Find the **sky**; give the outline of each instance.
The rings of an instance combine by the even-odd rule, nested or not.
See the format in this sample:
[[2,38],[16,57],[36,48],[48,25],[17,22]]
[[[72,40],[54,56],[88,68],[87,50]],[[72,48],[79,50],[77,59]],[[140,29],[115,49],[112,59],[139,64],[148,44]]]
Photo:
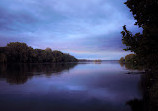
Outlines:
[[134,33],[141,30],[136,26],[134,26],[135,21],[132,15],[129,10],[124,3],[127,0],[1,0],[0,5],[0,46],[6,46],[7,43],[12,42],[23,42],[27,43],[30,47],[36,48],[45,49],[49,47],[53,50],[59,50],[65,53],[69,53],[79,59],[97,59],[112,60],[116,60],[132,52],[126,52],[122,49],[126,47],[121,42],[122,37],[120,32],[122,31],[122,26],[127,24],[127,28]]

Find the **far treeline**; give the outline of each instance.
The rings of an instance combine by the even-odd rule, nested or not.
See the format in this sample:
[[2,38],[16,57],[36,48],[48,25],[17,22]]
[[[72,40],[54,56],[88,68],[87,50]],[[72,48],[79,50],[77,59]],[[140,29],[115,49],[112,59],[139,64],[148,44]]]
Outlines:
[[50,63],[67,62],[76,62],[78,61],[75,57],[70,55],[66,53],[61,53],[63,52],[57,51],[58,50],[53,51],[49,48],[44,49],[46,50],[38,49],[34,49],[26,44],[26,43],[15,42],[11,42],[9,43],[8,43],[6,47],[0,47],[0,63]]

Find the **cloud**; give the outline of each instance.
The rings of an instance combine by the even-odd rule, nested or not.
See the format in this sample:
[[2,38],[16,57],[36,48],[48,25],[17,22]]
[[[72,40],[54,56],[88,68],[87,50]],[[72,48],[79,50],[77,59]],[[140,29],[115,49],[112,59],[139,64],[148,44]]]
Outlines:
[[[71,53],[80,58],[83,54],[83,58],[89,57],[93,57],[92,53],[97,53],[99,57],[107,53],[111,53],[116,52],[122,53],[123,46],[121,42],[121,36],[120,32],[122,31],[122,26],[126,24],[129,30],[133,32],[141,31],[137,27],[133,25],[135,21],[132,16],[127,7],[122,3],[126,1],[124,0],[64,0],[6,0],[1,0],[0,5],[0,42],[1,46],[5,45],[8,42],[17,41],[21,41],[25,42],[29,45],[33,46],[35,48],[41,48],[43,49],[47,47]],[[120,57],[120,54],[117,56]]]

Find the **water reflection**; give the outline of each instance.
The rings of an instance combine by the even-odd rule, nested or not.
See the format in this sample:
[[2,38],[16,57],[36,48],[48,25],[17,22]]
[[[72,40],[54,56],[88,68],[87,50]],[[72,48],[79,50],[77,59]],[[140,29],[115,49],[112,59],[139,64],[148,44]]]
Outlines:
[[[126,70],[117,62],[104,62],[100,64],[91,63],[72,65],[72,63],[69,67],[70,71],[63,71],[68,69],[66,65],[58,66],[49,66],[51,65],[46,66],[42,64],[37,65],[32,64],[27,66],[29,64],[14,66],[10,67],[9,65],[1,67],[1,78],[7,78],[7,82],[11,78],[14,82],[12,83],[19,83],[20,79],[22,79],[27,75],[27,82],[24,82],[24,84],[16,85],[17,84],[11,85],[2,79],[0,81],[0,106],[3,111],[8,111],[12,110],[19,111],[131,111],[129,106],[125,105],[126,102],[135,98],[141,99],[141,93],[138,87],[139,80],[141,75],[127,75],[128,70]],[[19,76],[21,72],[24,77]]]
[[128,102],[132,104],[128,104],[131,106],[132,111],[140,111],[140,110],[136,109],[139,108],[141,108],[141,110],[142,111],[157,111],[158,109],[158,72],[156,72],[152,70],[153,71],[147,71],[145,74],[141,75],[141,81],[140,79],[141,86],[141,90],[143,97],[140,101],[139,99],[139,103],[137,98],[137,102],[136,100],[131,100]]
[[143,101],[138,99],[135,99],[128,101],[126,104],[130,106],[132,110],[133,111],[144,111],[143,108]]
[[142,66],[128,63],[126,64],[119,62],[121,67],[124,67],[129,70],[136,70],[141,71],[145,68]]
[[58,75],[62,73],[60,72],[67,71],[72,68],[76,66],[78,64],[76,63],[59,63],[57,64],[0,64],[0,78],[2,78],[6,79],[7,82],[11,84],[24,84],[27,80],[32,78],[33,76],[42,75],[42,74],[48,77],[54,75]]
[[[130,106],[132,111],[157,111],[158,109],[158,66],[151,66],[149,67],[151,68],[147,67],[145,69],[145,72],[141,73],[142,72],[135,73],[134,71],[134,74],[141,74],[141,78],[139,82],[138,87],[141,92],[142,96],[142,99],[138,98],[135,98],[127,101],[126,104]],[[127,69],[131,71],[132,70],[134,70],[143,71],[144,69],[142,66],[135,66],[132,64],[120,64],[121,66],[126,68]],[[128,73],[131,74],[133,73]]]

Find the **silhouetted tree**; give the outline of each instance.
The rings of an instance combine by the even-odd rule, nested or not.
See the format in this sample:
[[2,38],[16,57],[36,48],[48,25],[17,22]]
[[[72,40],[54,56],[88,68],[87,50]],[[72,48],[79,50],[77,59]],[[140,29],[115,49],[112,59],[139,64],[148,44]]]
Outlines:
[[[125,3],[128,7],[132,13],[136,21],[135,25],[137,25],[143,29],[143,32],[141,33],[137,33],[134,35],[129,31],[127,30],[126,26],[123,26],[123,31],[121,32],[123,37],[122,40],[123,44],[125,44],[127,46],[125,50],[129,50],[135,53],[137,62],[138,62],[144,65],[146,70],[144,75],[146,78],[147,79],[142,81],[145,90],[144,93],[145,96],[143,98],[143,107],[145,107],[143,110],[147,111],[154,111],[158,110],[158,69],[157,71],[158,63],[158,11],[157,13],[158,7],[158,0],[128,0]],[[133,111],[142,110],[142,109],[137,106],[137,104],[142,107],[141,103],[142,105],[141,101],[137,100],[135,100],[127,103],[130,104]]]
[[128,7],[132,13],[135,19],[137,20],[135,24],[141,26],[139,27],[143,27],[143,28],[147,26],[151,28],[157,28],[158,26],[158,14],[157,12],[158,8],[158,4],[157,0],[126,0],[128,1],[124,3],[128,6]]
[[158,14],[157,12],[158,8],[158,4],[157,0],[128,0],[125,3],[130,9],[134,17],[137,21],[136,21],[135,25],[138,25],[143,28],[143,32],[141,33],[137,33],[134,35],[129,31],[126,28],[126,26],[122,26],[124,31],[121,32],[123,36],[122,41],[127,47],[125,50],[129,50],[135,53],[139,61],[140,62],[149,66],[158,64],[158,44]]

